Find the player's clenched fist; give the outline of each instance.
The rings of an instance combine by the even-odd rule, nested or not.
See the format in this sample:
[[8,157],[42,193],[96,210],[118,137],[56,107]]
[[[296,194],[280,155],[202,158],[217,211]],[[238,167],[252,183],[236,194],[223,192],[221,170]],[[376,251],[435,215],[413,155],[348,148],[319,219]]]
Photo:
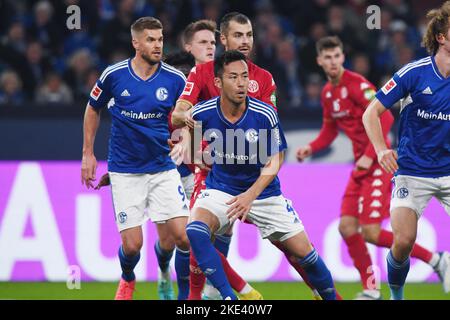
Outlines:
[[312,153],[312,149],[310,145],[305,146],[301,147],[297,150],[297,152],[296,156],[298,161],[301,162],[306,158],[310,156]]
[[395,151],[391,149],[386,149],[388,150],[383,150],[379,151],[377,155],[379,164],[383,167],[384,170],[390,173],[393,173],[398,170],[397,158],[398,158],[396,151]]

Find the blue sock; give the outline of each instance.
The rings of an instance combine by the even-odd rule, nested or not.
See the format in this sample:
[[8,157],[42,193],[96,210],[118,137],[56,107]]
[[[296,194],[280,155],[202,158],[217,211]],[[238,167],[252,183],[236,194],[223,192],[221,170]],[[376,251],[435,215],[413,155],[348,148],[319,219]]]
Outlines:
[[187,300],[189,293],[189,278],[190,270],[189,266],[190,254],[189,250],[184,251],[178,248],[177,247],[175,257],[175,266],[177,279],[178,289],[178,300]]
[[229,297],[233,300],[237,300],[237,297],[234,293],[229,283],[223,268],[220,257],[217,252],[211,241],[210,231],[208,226],[204,223],[199,221],[195,221],[188,224],[186,228],[186,232],[190,242],[192,250],[200,268],[208,279],[213,285],[214,287],[218,289],[221,295],[224,299]]
[[173,255],[173,250],[169,251],[167,251],[161,248],[159,240],[155,243],[154,248],[154,250],[158,261],[159,267],[162,272],[167,272],[169,267],[170,261]]
[[298,261],[307,274],[310,282],[324,300],[336,300],[336,292],[331,274],[323,261],[314,248],[308,255]]
[[122,277],[125,281],[129,282],[135,280],[135,276],[134,269],[138,262],[140,258],[140,253],[139,253],[134,256],[127,256],[124,254],[122,246],[120,246],[118,254],[122,271]]
[[229,249],[232,235],[216,235],[214,245],[216,249],[220,252],[226,257],[228,256]]
[[401,262],[398,261],[393,257],[391,249],[387,256],[388,280],[389,285],[391,294],[391,298],[394,300],[403,300],[404,298],[403,289],[407,275],[409,271],[410,267],[410,261],[409,256],[405,261]]

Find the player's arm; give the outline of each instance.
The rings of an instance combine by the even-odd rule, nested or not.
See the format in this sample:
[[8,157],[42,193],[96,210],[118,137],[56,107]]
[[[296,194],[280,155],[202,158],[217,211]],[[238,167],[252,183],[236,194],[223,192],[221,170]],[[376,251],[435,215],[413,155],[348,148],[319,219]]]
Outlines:
[[86,188],[94,187],[93,183],[96,179],[97,160],[94,154],[94,143],[97,130],[99,126],[100,120],[100,109],[96,109],[88,103],[85,110],[83,126],[83,139],[82,162],[81,175],[82,183],[88,187]]
[[176,103],[176,104],[171,116],[171,123],[174,128],[180,128],[187,125],[189,128],[193,128],[194,123],[193,122],[191,117],[191,113],[192,105],[191,103],[185,100],[179,99]]
[[324,116],[322,126],[318,136],[311,142],[307,145],[299,148],[296,155],[298,161],[302,161],[306,158],[310,156],[314,153],[324,149],[330,145],[334,141],[338,134],[338,130],[336,122],[332,119]]
[[395,172],[398,168],[397,159],[397,155],[394,150],[388,149],[382,127],[380,119],[383,113],[387,110],[381,102],[376,98],[374,98],[369,105],[363,115],[363,123],[368,136],[373,146],[378,157],[378,161],[383,168],[387,171],[391,173]]
[[227,211],[227,215],[231,222],[232,222],[239,218],[243,221],[245,220],[254,200],[258,199],[257,198],[265,189],[274,180],[278,173],[284,160],[284,151],[282,151],[270,157],[266,165],[262,168],[261,173],[257,180],[253,184],[247,191],[235,197],[226,203],[231,206]]

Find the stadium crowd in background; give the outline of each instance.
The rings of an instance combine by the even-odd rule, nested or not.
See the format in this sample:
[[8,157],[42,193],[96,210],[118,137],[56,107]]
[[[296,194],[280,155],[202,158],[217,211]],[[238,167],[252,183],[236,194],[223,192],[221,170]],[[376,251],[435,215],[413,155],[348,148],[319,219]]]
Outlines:
[[[420,45],[421,36],[426,26],[425,13],[427,9],[438,6],[442,1],[394,0],[369,1],[344,0],[281,1],[261,0],[240,1],[230,0],[167,0],[35,0],[23,1],[3,0],[0,12],[0,105],[31,106],[30,102],[41,104],[84,104],[100,70],[131,55],[133,49],[130,44],[129,25],[137,18],[143,16],[156,16],[164,24],[165,54],[178,51],[182,30],[192,21],[203,18],[207,18],[217,22],[224,13],[231,11],[239,11],[249,16],[254,26],[257,46],[254,51],[255,63],[263,66],[273,74],[278,87],[277,96],[281,111],[313,109],[320,108],[320,90],[325,81],[325,76],[316,63],[315,42],[325,35],[337,35],[343,40],[347,57],[346,67],[364,76],[378,87],[382,85],[388,76],[410,61],[425,56],[426,52]],[[381,29],[371,31],[366,27],[367,7],[373,3],[381,7]],[[66,27],[67,7],[74,4],[81,8],[81,30],[70,30]]]

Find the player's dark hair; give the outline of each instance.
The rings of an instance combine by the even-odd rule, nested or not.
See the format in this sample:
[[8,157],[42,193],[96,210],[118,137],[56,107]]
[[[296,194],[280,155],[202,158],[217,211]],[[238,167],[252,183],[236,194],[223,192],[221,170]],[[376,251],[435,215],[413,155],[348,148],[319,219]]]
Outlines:
[[227,14],[221,19],[220,26],[220,32],[225,35],[227,34],[229,27],[231,21],[234,21],[240,24],[247,24],[247,23],[251,24],[251,22],[249,18],[245,15],[241,13],[237,12],[231,12]]
[[327,36],[318,40],[316,44],[316,50],[318,55],[324,50],[333,49],[337,47],[340,47],[343,51],[343,44],[339,37],[335,36]]
[[222,77],[224,71],[224,67],[229,64],[236,61],[240,61],[241,60],[246,61],[246,58],[244,54],[237,50],[230,50],[224,52],[217,57],[214,61],[214,73],[215,77]]
[[151,17],[147,16],[149,17],[142,17],[136,20],[131,26],[131,32],[140,32],[146,29],[153,30],[163,29],[162,23],[157,18]]
[[184,29],[183,34],[183,44],[190,43],[192,40],[195,33],[199,31],[206,30],[213,32],[215,34],[217,31],[217,23],[211,20],[203,19],[191,23]]
[[441,7],[437,9],[433,9],[428,12],[426,17],[430,20],[427,26],[427,28],[422,40],[422,44],[427,50],[430,55],[435,55],[437,52],[440,46],[439,42],[437,41],[437,37],[442,34],[445,38],[447,35],[447,33],[450,27],[450,1],[446,1]]
[[195,66],[195,60],[194,56],[190,53],[185,51],[179,51],[181,52],[177,52],[169,54],[165,57],[164,62],[170,65],[184,73],[186,77],[188,75],[190,70]]

